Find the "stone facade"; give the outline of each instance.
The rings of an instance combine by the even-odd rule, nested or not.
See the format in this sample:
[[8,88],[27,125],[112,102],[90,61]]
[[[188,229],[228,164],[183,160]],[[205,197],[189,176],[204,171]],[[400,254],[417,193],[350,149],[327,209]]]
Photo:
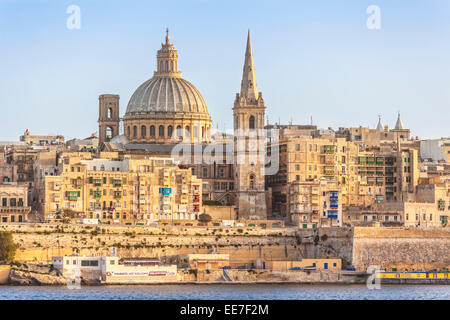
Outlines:
[[267,216],[265,193],[265,144],[264,121],[265,107],[261,92],[258,93],[257,89],[249,32],[247,40],[247,45],[241,85],[241,92],[236,95],[233,111],[235,139],[235,145],[234,149],[235,155],[235,177],[236,201],[237,215],[239,219],[265,219]]
[[104,154],[105,158],[83,160],[68,156],[62,157],[59,166],[59,176],[45,176],[43,210],[45,219],[63,218],[67,211],[74,212],[76,216],[67,218],[92,219],[100,219],[103,223],[146,224],[159,219],[197,219],[201,211],[202,180],[197,179],[188,168],[175,165],[170,158],[155,158],[138,160],[128,159],[118,160],[110,159]]
[[28,215],[31,209],[28,205],[28,186],[24,184],[9,183],[7,184],[0,184],[0,224],[11,222],[24,222],[28,220]]

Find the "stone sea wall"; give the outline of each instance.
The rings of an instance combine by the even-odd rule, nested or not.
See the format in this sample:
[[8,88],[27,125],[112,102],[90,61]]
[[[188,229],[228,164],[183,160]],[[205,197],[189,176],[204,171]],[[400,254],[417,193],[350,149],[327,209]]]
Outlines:
[[399,271],[414,270],[432,270],[437,269],[450,268],[450,229],[421,229],[413,228],[409,229],[401,228],[366,228],[360,227],[354,229],[353,250],[353,264],[357,270],[364,270],[370,265],[376,265],[390,272],[394,268]]
[[303,258],[326,257],[342,257],[351,264],[351,230],[335,229],[309,230],[299,230],[295,228],[276,228],[272,229],[250,228],[234,228],[216,227],[212,228],[192,227],[169,227],[157,228],[153,227],[117,226],[61,225],[39,224],[9,224],[0,226],[0,230],[8,230],[13,232],[14,241],[20,246],[16,253],[16,260],[20,262],[49,263],[52,256],[69,255],[76,253],[83,255],[110,255],[113,246],[119,257],[160,257],[163,262],[172,263],[181,262],[175,257],[195,253],[207,253],[214,249],[221,253],[230,253],[231,264],[237,265],[250,263],[259,259],[264,260],[297,260]]
[[0,224],[0,230],[12,230],[15,243],[20,244],[16,254],[16,260],[23,263],[50,263],[52,256],[69,255],[77,253],[81,255],[110,255],[113,247],[119,257],[158,257],[165,263],[183,263],[188,253],[208,253],[214,249],[218,252],[230,254],[230,263],[235,266],[247,264],[260,260],[298,260],[304,258],[341,258],[344,269],[354,267],[358,270],[366,270],[368,265],[376,265],[388,270],[395,268],[400,271],[405,270],[429,270],[450,267],[450,229],[423,230],[419,229],[375,228],[362,227],[352,228],[336,228],[308,229],[286,228],[263,229],[259,228],[193,227],[168,226],[160,228],[144,226],[112,226],[33,224]]

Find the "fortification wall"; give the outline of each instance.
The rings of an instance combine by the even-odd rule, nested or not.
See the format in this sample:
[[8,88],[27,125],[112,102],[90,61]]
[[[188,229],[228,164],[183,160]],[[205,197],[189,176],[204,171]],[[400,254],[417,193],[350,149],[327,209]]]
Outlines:
[[370,265],[376,265],[390,272],[395,267],[398,271],[415,270],[430,270],[448,268],[450,267],[450,229],[446,229],[388,228],[376,228],[358,227],[354,229],[353,250],[353,265],[358,270],[365,270]]

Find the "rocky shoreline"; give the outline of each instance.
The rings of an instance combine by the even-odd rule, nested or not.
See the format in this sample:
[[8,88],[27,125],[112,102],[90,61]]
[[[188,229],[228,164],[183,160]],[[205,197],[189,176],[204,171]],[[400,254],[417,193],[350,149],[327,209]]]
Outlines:
[[53,269],[52,266],[38,265],[27,264],[23,264],[19,266],[12,266],[9,273],[8,282],[9,285],[24,286],[41,286],[62,285],[66,285],[67,281],[58,270]]

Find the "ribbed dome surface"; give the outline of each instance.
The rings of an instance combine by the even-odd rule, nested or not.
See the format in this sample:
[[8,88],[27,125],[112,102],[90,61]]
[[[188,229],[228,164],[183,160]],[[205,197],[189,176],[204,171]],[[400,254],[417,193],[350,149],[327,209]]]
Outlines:
[[200,92],[189,82],[180,77],[172,76],[155,76],[139,86],[132,96],[128,104],[125,116],[132,116],[136,114],[162,112],[172,112],[195,113],[204,114],[209,116],[207,106]]

